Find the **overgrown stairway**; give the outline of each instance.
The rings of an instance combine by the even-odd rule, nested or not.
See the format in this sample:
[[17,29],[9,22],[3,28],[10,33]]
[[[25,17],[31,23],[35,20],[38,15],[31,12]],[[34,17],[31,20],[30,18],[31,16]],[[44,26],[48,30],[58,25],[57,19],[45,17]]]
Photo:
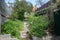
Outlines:
[[27,36],[26,31],[20,31],[21,37],[23,39],[25,39]]
[[28,40],[28,37],[27,39],[28,35],[27,33],[29,30],[28,29],[28,25],[26,21],[24,21],[24,30],[22,31],[20,31],[21,37],[23,40]]

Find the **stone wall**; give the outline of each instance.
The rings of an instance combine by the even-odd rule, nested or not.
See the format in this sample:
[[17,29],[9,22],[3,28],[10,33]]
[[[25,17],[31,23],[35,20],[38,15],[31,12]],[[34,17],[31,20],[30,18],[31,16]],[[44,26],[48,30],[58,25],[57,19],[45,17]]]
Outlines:
[[41,38],[34,36],[33,35],[33,40],[60,40],[60,36],[46,36]]
[[0,38],[0,40],[19,40],[16,38],[11,38],[11,35],[10,34],[6,34],[2,35],[1,33]]

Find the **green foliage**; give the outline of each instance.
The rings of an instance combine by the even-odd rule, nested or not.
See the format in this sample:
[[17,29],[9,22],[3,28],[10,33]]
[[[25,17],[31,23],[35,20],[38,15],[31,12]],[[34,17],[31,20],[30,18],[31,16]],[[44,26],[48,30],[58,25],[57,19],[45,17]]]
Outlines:
[[18,9],[15,11],[18,11],[23,10],[27,12],[31,12],[33,7],[33,5],[29,2],[24,1],[26,0],[22,0],[20,1],[16,0],[15,6],[14,9]]
[[34,13],[31,13],[29,14],[27,20],[28,18],[28,23],[30,24],[34,18]]
[[46,33],[44,30],[46,30],[47,26],[48,28],[49,21],[47,17],[48,16],[43,16],[45,15],[36,17],[31,18],[34,20],[31,20],[32,24],[30,26],[30,34],[38,37],[41,37],[47,34]]
[[47,13],[47,12],[49,8],[50,7],[46,8],[43,8],[45,9],[40,10],[34,14],[36,15],[34,16],[39,16]]
[[33,5],[29,2],[24,1],[26,0],[22,0],[20,1],[16,0],[16,2],[14,4],[13,11],[14,9],[13,13],[14,14],[10,16],[12,17],[10,18],[15,19],[23,20],[24,18],[24,12],[28,12],[28,13],[32,12]]
[[20,36],[20,32],[18,31],[23,30],[23,25],[21,24],[24,24],[20,21],[19,20],[15,21],[9,20],[9,21],[5,23],[2,25],[2,29],[1,29],[3,34],[11,34],[13,38],[14,37],[17,37],[19,40]]

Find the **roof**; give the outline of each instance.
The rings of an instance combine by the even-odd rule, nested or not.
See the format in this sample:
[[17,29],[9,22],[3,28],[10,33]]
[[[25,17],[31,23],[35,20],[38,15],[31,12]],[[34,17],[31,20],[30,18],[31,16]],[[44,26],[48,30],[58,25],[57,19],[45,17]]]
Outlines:
[[[50,3],[50,1],[48,1],[48,2],[44,4],[39,8],[38,7],[37,11],[41,9],[49,7]],[[56,3],[56,0],[52,0],[53,3]]]
[[50,1],[44,4],[39,8],[38,7],[37,11],[44,8],[49,7],[50,3]]

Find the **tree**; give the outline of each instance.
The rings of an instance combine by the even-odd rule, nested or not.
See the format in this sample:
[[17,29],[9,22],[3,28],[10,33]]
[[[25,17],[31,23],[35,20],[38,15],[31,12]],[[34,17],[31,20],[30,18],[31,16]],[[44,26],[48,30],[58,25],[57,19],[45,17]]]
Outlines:
[[[29,20],[27,20],[33,23],[29,26],[31,26],[29,29],[29,33],[34,36],[41,37],[45,35],[46,35],[45,29],[46,30],[47,29],[50,22],[49,21],[47,16],[44,15],[42,16],[43,15],[36,17],[35,16],[33,17]],[[32,19],[32,20],[31,21],[31,19]],[[37,20],[38,20],[38,21],[37,22]]]
[[[26,2],[25,0],[18,1],[20,0],[16,0],[14,4],[13,11],[14,9],[13,14],[14,15],[13,18],[18,18],[16,19],[23,20],[24,18],[24,12],[28,12],[28,13],[32,12],[32,8],[33,8],[32,4],[30,2]],[[16,15],[15,16],[15,14],[16,14]]]

